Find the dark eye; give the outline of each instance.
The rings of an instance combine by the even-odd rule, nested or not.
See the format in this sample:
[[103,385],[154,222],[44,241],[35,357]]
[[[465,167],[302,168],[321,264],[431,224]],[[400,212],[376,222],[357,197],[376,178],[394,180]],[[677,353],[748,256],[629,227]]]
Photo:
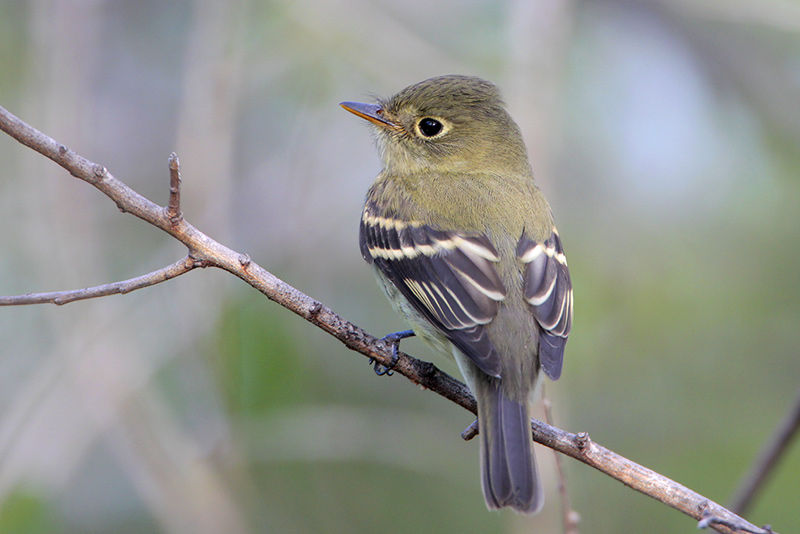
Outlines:
[[424,118],[418,123],[419,130],[423,136],[427,137],[431,137],[435,136],[441,132],[443,128],[442,122],[432,118]]

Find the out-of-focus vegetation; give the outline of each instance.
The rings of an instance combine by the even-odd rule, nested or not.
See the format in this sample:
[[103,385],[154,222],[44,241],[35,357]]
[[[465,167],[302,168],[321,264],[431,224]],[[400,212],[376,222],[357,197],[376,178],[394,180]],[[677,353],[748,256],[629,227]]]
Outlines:
[[[499,84],[528,141],[534,171],[553,205],[575,284],[576,315],[562,380],[546,384],[561,428],[589,432],[593,439],[723,504],[797,393],[800,373],[800,2],[773,0],[415,1],[136,2],[0,0],[0,104],[161,204],[167,202],[167,154],[176,149],[183,166],[183,211],[191,223],[377,335],[406,327],[383,299],[356,247],[360,202],[379,165],[367,128],[337,106],[338,102],[387,95],[430,76],[454,72],[484,76]],[[3,308],[0,317],[0,532],[234,532],[559,532],[559,508],[551,453],[537,449],[548,491],[546,509],[533,519],[486,511],[480,494],[476,443],[463,443],[457,434],[471,422],[469,414],[398,377],[376,378],[363,359],[223,272],[200,271],[140,292],[64,306]],[[0,295],[77,288],[129,278],[166,265],[185,252],[164,234],[119,211],[105,197],[4,135],[0,138]],[[569,483],[583,533],[689,532],[691,520],[567,459]],[[787,533],[800,527],[800,450],[792,449],[748,518]],[[402,346],[417,357],[429,358],[425,346],[412,339]]]

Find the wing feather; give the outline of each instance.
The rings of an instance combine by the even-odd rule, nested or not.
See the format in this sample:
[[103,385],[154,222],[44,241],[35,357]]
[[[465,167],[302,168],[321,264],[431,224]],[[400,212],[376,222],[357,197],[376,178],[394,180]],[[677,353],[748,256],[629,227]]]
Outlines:
[[572,285],[566,260],[561,242],[557,233],[554,229],[548,239],[540,243],[523,234],[517,248],[517,255],[523,266],[523,286],[524,296],[529,304],[541,330],[539,338],[539,355],[540,363],[546,374],[553,380],[559,379],[562,370],[564,349],[572,325],[573,307]]
[[499,376],[501,368],[500,357],[484,328],[496,315],[499,303],[506,298],[506,290],[494,266],[499,259],[497,252],[485,236],[462,235],[457,232],[436,229],[424,224],[373,215],[368,205],[362,217],[360,237],[362,254],[367,261],[376,265],[418,312],[427,319],[483,371],[492,376]]

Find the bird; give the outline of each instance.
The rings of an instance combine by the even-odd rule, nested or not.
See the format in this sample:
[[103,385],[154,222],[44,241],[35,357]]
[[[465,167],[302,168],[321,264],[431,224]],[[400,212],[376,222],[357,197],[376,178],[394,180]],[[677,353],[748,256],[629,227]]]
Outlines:
[[521,131],[508,113],[499,90],[493,83],[474,76],[444,75],[421,81],[374,103],[342,102],[340,106],[372,124],[383,168],[366,194],[359,230],[360,253],[371,266],[391,303],[405,316],[413,330],[386,337],[395,343],[415,333],[441,353],[452,355],[477,402],[482,491],[489,510],[508,508],[531,515],[541,510],[545,497],[533,450],[530,410],[543,374],[556,381],[561,375],[566,341],[571,330],[573,315],[572,284],[563,247],[548,202],[535,183]]

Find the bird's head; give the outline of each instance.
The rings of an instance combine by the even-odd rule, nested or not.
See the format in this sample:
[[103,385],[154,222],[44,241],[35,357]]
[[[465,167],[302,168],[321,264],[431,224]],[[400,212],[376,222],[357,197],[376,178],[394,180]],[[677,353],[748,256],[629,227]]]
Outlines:
[[480,78],[457,75],[448,75],[429,79],[408,87],[390,98],[373,103],[343,102],[341,107],[373,123],[384,168],[389,173],[430,172],[530,173],[525,146],[519,128],[509,116],[496,86]]

